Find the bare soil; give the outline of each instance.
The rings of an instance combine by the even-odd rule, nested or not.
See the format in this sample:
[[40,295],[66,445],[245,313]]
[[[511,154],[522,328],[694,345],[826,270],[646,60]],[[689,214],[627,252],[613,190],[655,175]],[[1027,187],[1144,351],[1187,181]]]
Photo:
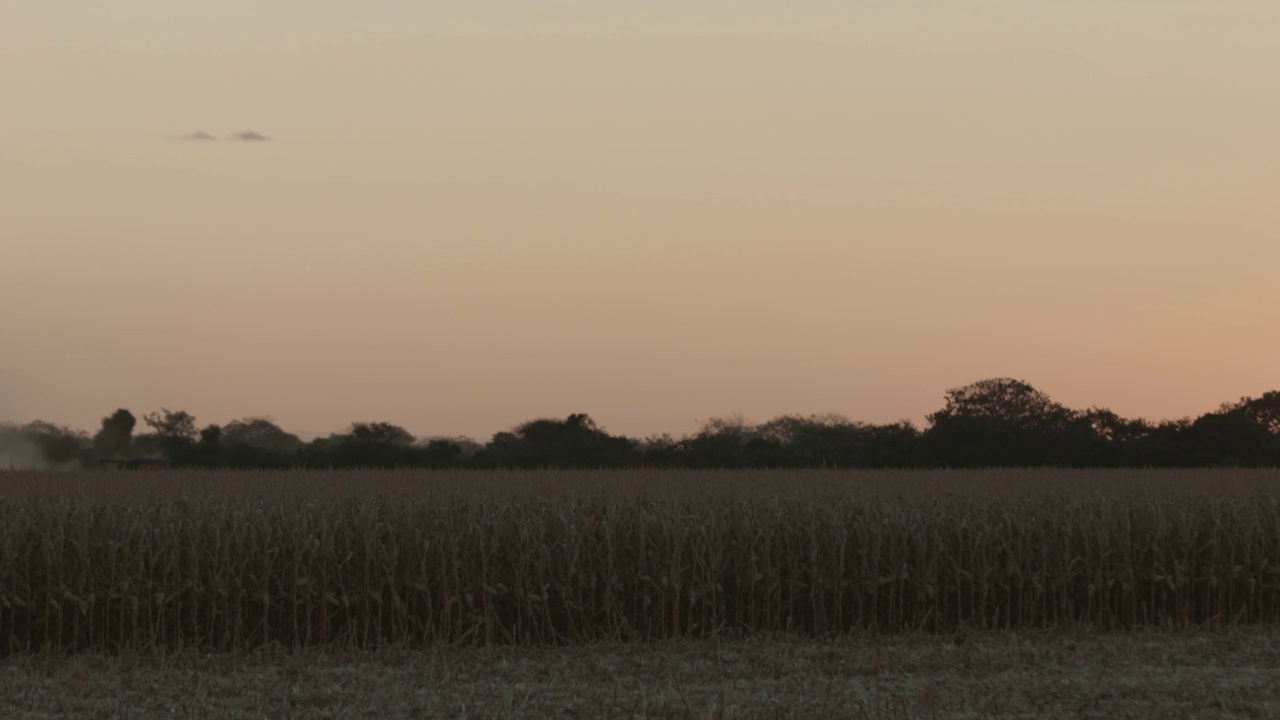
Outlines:
[[1095,635],[1083,631],[1033,634],[978,633],[945,636],[909,635],[895,638],[851,637],[820,641],[789,638],[561,647],[401,649],[375,651],[267,651],[236,655],[37,655],[0,660],[0,717],[15,718],[985,718],[1280,718],[1280,628],[1240,629]]

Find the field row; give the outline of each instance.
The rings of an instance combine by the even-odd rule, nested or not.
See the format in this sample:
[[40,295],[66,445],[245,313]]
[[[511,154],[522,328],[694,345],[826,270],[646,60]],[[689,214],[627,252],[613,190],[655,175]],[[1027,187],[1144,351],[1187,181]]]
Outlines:
[[184,492],[29,492],[0,503],[0,653],[45,648],[111,650],[146,647],[244,649],[276,644],[287,647],[454,643],[529,644],[789,633],[805,635],[1077,626],[1108,629],[1273,623],[1280,621],[1280,499],[1268,495],[1064,493],[1061,488],[1008,495],[923,492],[887,496],[835,490],[654,496],[651,492],[459,492],[303,495],[210,491],[206,474]]

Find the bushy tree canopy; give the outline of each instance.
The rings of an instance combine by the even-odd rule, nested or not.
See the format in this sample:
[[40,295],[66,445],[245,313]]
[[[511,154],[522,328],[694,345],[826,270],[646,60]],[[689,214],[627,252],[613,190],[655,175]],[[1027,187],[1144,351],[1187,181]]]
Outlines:
[[1067,408],[1023,380],[996,377],[946,391],[944,407],[931,414],[923,432],[907,421],[887,424],[860,423],[839,415],[783,415],[758,425],[740,417],[714,418],[686,437],[663,435],[640,440],[610,434],[585,413],[526,421],[484,443],[455,438],[416,439],[406,428],[387,422],[355,422],[344,432],[305,442],[267,418],[247,418],[198,430],[194,415],[162,409],[143,416],[150,432],[134,437],[136,418],[124,408],[105,418],[91,441],[82,433],[47,423],[0,426],[0,462],[63,466],[109,459],[161,457],[178,466],[231,467],[665,467],[970,467],[999,466],[1140,467],[1280,465],[1280,390],[1230,403],[1197,418],[1158,422],[1125,418],[1102,407],[1079,411]]

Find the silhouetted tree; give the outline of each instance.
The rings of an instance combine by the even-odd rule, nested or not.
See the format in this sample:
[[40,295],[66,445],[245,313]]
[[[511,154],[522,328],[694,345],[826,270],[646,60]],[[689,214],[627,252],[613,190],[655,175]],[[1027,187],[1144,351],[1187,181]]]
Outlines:
[[193,465],[203,467],[225,467],[229,466],[224,456],[224,448],[222,444],[222,428],[216,424],[210,424],[199,430],[198,438],[190,452],[188,462]]
[[1226,404],[1221,408],[1221,412],[1239,410],[1251,418],[1254,422],[1263,427],[1272,435],[1280,436],[1280,391],[1269,391],[1256,398],[1243,398],[1235,403]]
[[1194,456],[1189,442],[1192,420],[1188,418],[1164,421],[1151,426],[1149,430],[1137,445],[1137,455],[1142,467],[1189,467]]
[[102,420],[101,428],[93,439],[94,448],[100,457],[126,458],[131,454],[132,435],[137,423],[136,418],[127,409],[119,409],[111,415]]
[[924,467],[928,464],[922,445],[923,434],[910,422],[904,420],[896,423],[863,426],[859,432],[863,447],[861,461],[851,465],[859,467],[888,468],[894,467],[899,468]]
[[211,424],[200,430],[199,442],[201,445],[215,448],[221,445],[223,434],[222,428],[215,424]]
[[918,431],[907,420],[884,426],[852,421],[842,416],[830,414],[817,416],[781,416],[759,426],[755,430],[761,437],[775,444],[775,466],[800,467],[906,467],[921,464]]
[[465,451],[464,445],[457,440],[440,438],[429,439],[423,446],[421,454],[424,464],[429,467],[443,468],[459,465]]
[[300,456],[308,465],[342,467],[377,467],[384,468],[412,466],[420,464],[414,436],[404,428],[385,422],[370,423],[353,423],[347,432],[331,436],[327,439],[314,441],[305,447]]
[[1053,401],[1045,394],[1024,381],[1006,378],[984,380],[945,392],[946,406],[941,410],[928,416],[930,422],[936,424],[955,417],[978,417],[998,419],[1016,426],[1026,426],[1043,423],[1068,412],[1064,407]]
[[194,417],[184,411],[172,411],[162,408],[160,412],[149,413],[144,416],[144,421],[158,437],[179,439],[188,442],[194,442],[198,436],[197,426]]
[[521,467],[622,467],[634,464],[633,451],[637,443],[629,438],[611,436],[603,430],[586,414],[572,414],[564,420],[546,419],[533,420],[520,425],[512,432],[498,433],[479,458],[481,463],[490,466]]
[[151,429],[151,433],[137,438],[137,444],[147,447],[150,451],[158,453],[175,465],[189,464],[196,460],[193,451],[199,434],[194,416],[184,411],[172,411],[162,408],[160,412],[147,413],[144,417],[144,421]]
[[1189,464],[1200,466],[1240,466],[1253,465],[1260,460],[1272,437],[1267,427],[1261,424],[1249,413],[1242,409],[1230,409],[1200,416],[1183,431],[1187,439],[1186,448]]
[[222,429],[222,444],[229,446],[243,446],[262,453],[278,455],[287,455],[295,452],[304,445],[297,436],[287,432],[268,418],[245,418],[227,423]]
[[294,462],[294,456],[303,446],[302,441],[296,436],[285,431],[272,421],[265,418],[245,418],[228,423],[219,430],[216,445],[218,451],[210,453],[201,461],[205,464],[229,467],[270,467],[275,468],[290,467]]
[[[805,417],[793,415],[787,415],[773,419],[755,428],[755,433],[772,446],[769,450],[775,453],[772,464],[776,466],[806,467],[855,465],[864,448],[861,442],[859,425],[841,416],[834,415]],[[756,442],[757,451],[768,447]]]
[[639,466],[645,467],[668,468],[683,467],[689,464],[686,454],[684,443],[674,438],[669,433],[658,436],[652,436],[637,443],[634,452]]
[[687,462],[693,467],[714,468],[735,468],[749,466],[748,455],[754,455],[758,458],[775,454],[779,443],[773,439],[762,437],[757,428],[743,417],[736,416],[728,418],[713,418],[707,421],[698,432],[683,442]]
[[926,434],[929,447],[936,460],[946,465],[969,467],[1013,465],[1062,465],[1064,432],[1074,417],[1073,413],[1024,381],[1002,378],[990,379],[947,391],[945,408],[928,416],[931,425]]
[[416,438],[403,427],[383,422],[376,423],[354,423],[349,430],[348,436],[352,441],[374,444],[381,444],[403,448],[412,446]]
[[[528,421],[482,445],[461,439],[435,438],[419,442],[404,428],[388,423],[354,423],[347,431],[305,443],[267,419],[249,418],[197,431],[193,416],[166,410],[145,416],[153,432],[134,437],[135,418],[123,408],[105,419],[91,446],[98,457],[136,457],[147,450],[162,452],[175,464],[246,467],[741,467],[823,467],[1020,466],[1139,467],[1280,465],[1280,390],[1238,400],[1199,417],[1157,423],[1123,418],[1108,409],[1070,410],[1024,381],[998,377],[947,391],[945,407],[928,416],[929,426],[922,432],[908,421],[879,425],[856,422],[839,415],[784,415],[757,426],[741,418],[713,418],[693,434],[677,438],[666,434],[641,441],[608,433],[584,413]],[[85,436],[44,422],[21,427],[0,425],[0,457],[60,463],[91,453]]]

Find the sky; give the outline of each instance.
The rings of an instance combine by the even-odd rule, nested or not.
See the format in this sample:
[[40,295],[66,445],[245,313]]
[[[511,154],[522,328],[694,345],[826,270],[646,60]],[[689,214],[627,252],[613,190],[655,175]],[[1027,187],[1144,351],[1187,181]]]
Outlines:
[[942,406],[944,390],[988,377],[1022,378],[1071,407],[1099,406],[1152,420],[1197,415],[1228,401],[1280,388],[1280,141],[1280,2],[1200,0],[947,1],[455,0],[93,1],[0,0],[0,421],[42,419],[92,430],[114,408],[187,410],[204,423],[267,415],[290,430],[327,434],[356,421],[393,421],[417,434],[486,437],[525,420],[586,411],[611,433],[688,433],[711,417],[835,413],[870,422],[922,419]]

